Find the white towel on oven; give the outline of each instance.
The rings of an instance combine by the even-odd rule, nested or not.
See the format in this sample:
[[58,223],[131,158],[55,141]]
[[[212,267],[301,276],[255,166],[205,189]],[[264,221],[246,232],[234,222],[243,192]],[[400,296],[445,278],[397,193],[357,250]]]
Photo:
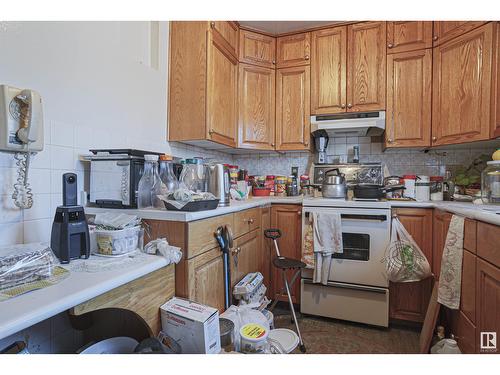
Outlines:
[[326,285],[329,279],[330,267],[333,253],[343,253],[341,218],[340,213],[335,213],[313,212],[313,232],[314,244],[313,248],[315,259],[315,264],[313,276],[313,282]]

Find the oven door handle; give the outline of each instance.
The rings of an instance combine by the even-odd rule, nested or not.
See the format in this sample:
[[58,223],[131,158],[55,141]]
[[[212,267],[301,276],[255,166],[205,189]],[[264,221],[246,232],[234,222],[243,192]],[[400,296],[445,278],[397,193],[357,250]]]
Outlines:
[[[341,218],[343,219],[356,220],[361,220],[365,221],[368,220],[379,221],[384,222],[382,221],[387,221],[388,219],[387,215],[380,215],[360,214],[341,214]],[[309,219],[310,214],[311,213],[306,211],[305,213],[305,217]]]
[[350,284],[336,282],[332,282],[328,281],[326,285],[322,284],[313,283],[312,280],[307,279],[303,279],[304,284],[309,284],[314,285],[334,287],[354,290],[372,292],[383,294],[385,294],[389,291],[387,289],[376,287],[360,285]]

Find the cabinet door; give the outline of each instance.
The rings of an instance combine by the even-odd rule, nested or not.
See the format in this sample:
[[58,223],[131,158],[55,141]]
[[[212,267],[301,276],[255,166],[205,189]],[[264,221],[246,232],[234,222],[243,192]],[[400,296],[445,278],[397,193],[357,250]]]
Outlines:
[[245,30],[240,30],[239,57],[239,61],[245,63],[256,65],[273,69],[276,63],[275,59],[276,49],[276,38]]
[[490,134],[490,122],[492,65],[493,35],[494,24],[488,24],[445,43],[434,49],[433,70],[433,101],[432,132],[432,145],[454,144],[488,139]]
[[278,69],[276,75],[276,150],[305,150],[309,149],[310,132],[310,66],[301,66],[292,68]]
[[425,49],[416,51],[393,54],[387,56],[387,101],[386,130],[385,134],[387,147],[421,147],[430,146],[431,128],[431,86],[432,64],[432,49]]
[[[478,257],[477,262],[477,283],[476,285],[477,297],[476,301],[477,327],[478,340],[482,341],[483,346],[487,345],[486,337],[478,336],[482,332],[496,332],[500,332],[500,268],[496,267]],[[498,353],[497,348],[492,351]],[[497,344],[498,346],[498,337]]]
[[436,209],[435,211],[434,209],[432,239],[433,237],[432,271],[436,280],[438,280],[440,275],[441,264],[442,256],[446,239],[447,234],[451,220],[453,214]]
[[313,114],[326,114],[337,113],[346,111],[346,72],[347,42],[347,26],[333,28],[316,31],[312,33],[311,81],[311,110]]
[[393,22],[387,22],[387,52],[388,54],[418,50],[432,47],[432,21],[395,21]]
[[495,94],[494,96],[493,103],[495,103],[495,107],[493,109],[495,116],[494,120],[492,121],[491,138],[496,138],[500,137],[500,22],[496,22],[496,36],[495,40],[496,46],[496,54],[495,59],[496,63],[496,67],[494,83]]
[[463,254],[461,286],[460,308],[461,312],[474,324],[476,321],[476,256],[468,251],[464,249]]
[[239,40],[238,31],[238,26],[236,22],[232,21],[210,21],[210,27],[214,33],[216,33],[222,38],[221,42],[225,44],[226,49],[235,57],[239,56],[238,55],[238,44]]
[[456,37],[460,36],[482,25],[486,22],[482,21],[435,21],[433,27],[433,47],[437,46]]
[[309,65],[310,55],[310,33],[301,33],[277,38],[277,68],[281,68],[305,65]]
[[348,26],[347,89],[347,108],[348,112],[385,110],[386,82],[386,22],[365,22]]
[[194,258],[187,260],[188,288],[188,298],[197,302],[220,309],[218,311],[224,311],[224,271],[222,253],[218,247],[209,251]]
[[[232,147],[236,147],[237,100],[237,77],[238,73],[237,60],[224,46],[223,39],[216,33],[208,32],[207,59],[207,100],[206,114],[207,124],[207,139]],[[186,126],[193,126],[193,124],[186,124]]]
[[239,147],[244,148],[267,150],[273,150],[275,145],[275,70],[246,64],[240,64],[239,69],[239,122],[238,126],[239,136],[238,142]]
[[232,287],[242,279],[247,274],[251,272],[256,272],[258,268],[258,257],[261,240],[259,234],[261,229],[257,229],[240,237],[234,241],[234,246],[232,250],[231,262],[231,285]]
[[[287,257],[299,260],[301,259],[301,216],[302,214],[300,205],[273,205],[271,209],[271,224],[272,228],[277,228],[281,230],[282,236],[278,241],[279,250],[281,255]],[[272,282],[273,298],[281,291],[284,286],[281,270],[273,266],[272,269]],[[293,303],[299,303],[300,299],[300,280],[297,280],[291,292]],[[286,291],[278,296],[279,300],[287,301]],[[289,282],[295,271],[288,271],[287,275]],[[272,258],[274,259],[277,255],[273,251]]]
[[[431,294],[432,278],[417,282],[401,283],[390,283],[390,318],[418,322],[423,322]],[[424,253],[428,261],[432,266],[432,238],[429,233],[432,233],[432,209],[416,209],[402,208],[393,210],[393,211]]]

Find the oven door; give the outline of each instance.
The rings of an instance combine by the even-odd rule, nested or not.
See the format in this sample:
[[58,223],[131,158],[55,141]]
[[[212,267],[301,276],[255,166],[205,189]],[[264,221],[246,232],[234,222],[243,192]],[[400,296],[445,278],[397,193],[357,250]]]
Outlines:
[[[388,281],[386,277],[384,264],[382,260],[390,239],[390,224],[391,218],[390,209],[335,208],[315,207],[304,207],[303,212],[303,233],[312,233],[312,212],[337,212],[341,214],[342,224],[343,253],[333,255],[330,270],[329,281],[383,287],[388,287]],[[305,249],[314,249],[312,235],[303,237],[303,259]],[[313,270],[310,268],[303,271],[302,278],[312,278]],[[309,260],[308,265],[312,265]]]

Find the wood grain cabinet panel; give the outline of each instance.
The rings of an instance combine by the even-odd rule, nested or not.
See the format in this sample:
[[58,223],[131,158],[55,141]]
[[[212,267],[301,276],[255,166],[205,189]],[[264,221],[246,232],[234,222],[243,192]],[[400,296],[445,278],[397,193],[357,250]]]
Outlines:
[[245,148],[264,150],[274,150],[275,144],[275,69],[266,68],[240,63],[239,70],[239,102],[238,147]]
[[386,22],[365,22],[348,26],[347,83],[347,111],[352,112],[385,110],[386,82]]
[[239,30],[237,23],[233,21],[210,21],[209,24],[210,28],[216,33],[222,37],[224,43],[226,48],[234,57],[238,56]]
[[387,22],[387,52],[388,54],[418,50],[432,47],[432,21],[394,21],[392,22]]
[[273,252],[272,243],[264,235],[264,230],[271,228],[271,206],[267,207],[263,207],[261,210],[262,214],[261,219],[261,246],[260,267],[258,267],[264,278],[264,282],[267,288],[266,294],[269,298],[273,298],[272,294],[271,277],[271,270],[273,266],[271,262]]
[[199,303],[218,308],[220,312],[224,311],[224,272],[222,255],[219,247],[217,247],[194,258],[187,260],[186,275],[188,282],[188,295],[186,297]]
[[239,55],[239,61],[245,63],[270,68],[274,68],[276,64],[275,58],[276,50],[276,38],[249,31],[245,30],[240,30]]
[[492,122],[491,134],[491,138],[496,138],[500,137],[500,22],[496,22],[496,40],[495,38],[496,46],[495,50],[496,52],[495,58],[496,64],[496,68],[494,78],[494,86],[495,92],[493,98],[493,103],[492,112],[494,116],[494,120]]
[[[498,344],[498,332],[500,332],[500,268],[497,267],[479,258],[477,260],[477,281],[476,290],[477,294],[476,298],[476,309],[477,319],[476,328],[477,326],[476,336],[478,341],[480,340],[479,333],[482,332],[497,332],[497,346]],[[493,352],[498,353],[498,351]]]
[[293,67],[296,66],[309,65],[310,61],[310,33],[301,33],[277,38],[277,53],[276,62],[277,68]]
[[486,23],[483,21],[433,21],[433,46],[435,47],[448,41],[454,38],[462,35],[481,26]]
[[473,324],[476,320],[476,256],[465,249],[463,252],[462,273],[461,286],[460,309]]
[[311,77],[311,112],[314,114],[329,114],[342,112],[346,112],[346,91],[347,81],[346,72],[347,66],[346,62],[347,54],[347,27],[343,26],[327,29],[319,30],[312,33],[312,38]]
[[[432,278],[417,282],[401,283],[390,283],[390,318],[395,319],[418,322],[423,322],[427,309],[431,293],[432,283]],[[410,234],[424,253],[430,264],[432,265],[432,226],[432,209],[397,208],[393,210],[405,228]]]
[[430,147],[431,137],[431,90],[432,68],[432,49],[423,49],[415,51],[390,54],[387,58],[387,96],[386,129],[385,135],[387,147]]
[[432,271],[436,280],[440,278],[441,261],[447,234],[451,220],[452,216],[450,213],[435,209],[433,215],[433,230],[432,234],[433,240]]
[[490,23],[453,39],[434,48],[433,71],[433,95],[432,146],[469,142],[489,139],[490,133],[492,78],[493,37],[494,23]]
[[[278,241],[278,245],[282,256],[300,260],[301,258],[301,246],[302,230],[301,223],[302,209],[301,205],[273,205],[271,208],[271,224],[272,228],[277,228],[281,230],[282,236]],[[280,290],[284,287],[280,270],[273,266],[271,271],[272,278],[271,287],[272,291],[271,295],[273,299]],[[300,281],[295,283],[294,287],[291,291],[293,303],[299,303],[300,299]],[[287,301],[286,292],[279,295],[278,300]],[[288,280],[290,280],[294,272],[288,271]],[[276,256],[273,249],[272,258],[273,260]]]
[[477,227],[477,255],[482,258],[491,263],[497,267],[500,267],[500,226],[482,222],[478,222]]
[[207,105],[206,109],[207,127],[207,138],[232,147],[236,146],[237,101],[238,72],[237,59],[225,49],[220,37],[214,33],[208,33],[207,66]]
[[234,229],[233,234],[235,238],[237,238],[256,229],[260,228],[261,224],[261,213],[259,208],[254,208],[236,212],[234,215]]
[[260,230],[255,230],[242,236],[235,240],[230,263],[231,271],[231,288],[237,283],[247,274],[251,272],[256,272],[258,269],[258,255],[261,239],[260,234]]
[[276,75],[276,150],[286,151],[287,150],[305,150],[309,149],[310,134],[310,66],[300,66],[291,68],[277,69]]

